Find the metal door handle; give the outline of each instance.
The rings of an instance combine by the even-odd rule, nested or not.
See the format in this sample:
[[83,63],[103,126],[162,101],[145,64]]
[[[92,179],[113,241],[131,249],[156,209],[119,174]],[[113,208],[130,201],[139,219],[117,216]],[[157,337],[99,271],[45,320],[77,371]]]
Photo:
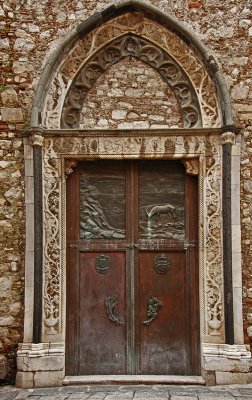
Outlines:
[[159,308],[163,306],[162,302],[156,297],[152,297],[154,296],[150,297],[148,301],[148,305],[147,316],[149,317],[147,320],[143,321],[143,324],[148,326],[158,315]]
[[118,315],[117,306],[118,300],[116,295],[112,295],[105,298],[104,303],[109,319],[117,325],[117,326],[122,324],[122,322],[119,317]]

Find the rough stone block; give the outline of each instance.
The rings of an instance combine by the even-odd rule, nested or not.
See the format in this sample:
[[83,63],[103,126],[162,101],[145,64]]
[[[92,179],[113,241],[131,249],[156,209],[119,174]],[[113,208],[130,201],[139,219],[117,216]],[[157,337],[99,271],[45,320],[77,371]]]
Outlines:
[[1,354],[0,357],[0,379],[5,379],[7,372],[7,360],[5,356],[6,355]]
[[251,359],[234,359],[209,357],[204,357],[204,369],[208,371],[221,371],[230,372],[245,373],[249,371],[251,367]]
[[228,384],[226,385],[235,384],[247,384],[252,382],[252,373],[241,373],[233,372],[235,373],[229,372],[223,372],[217,371],[216,374],[216,384],[219,385],[223,385]]
[[63,370],[64,366],[64,356],[53,356],[31,357],[25,356],[23,357],[18,357],[17,362],[17,366],[19,371],[52,371]]
[[207,371],[203,369],[202,371],[202,375],[205,381],[205,384],[208,386],[212,386],[216,385],[216,378],[215,371]]
[[34,383],[33,378],[33,372],[21,372],[19,371],[16,376],[16,387],[21,388],[32,388]]
[[17,94],[15,90],[11,88],[9,88],[5,90],[1,93],[1,98],[3,105],[8,107],[9,106],[14,106],[18,105],[18,98]]
[[34,387],[49,387],[62,386],[62,381],[64,376],[64,372],[62,371],[52,371],[48,372],[40,371],[39,372],[35,372],[34,377]]
[[23,120],[23,116],[22,109],[20,108],[11,108],[3,107],[1,108],[2,120],[5,121],[22,122]]

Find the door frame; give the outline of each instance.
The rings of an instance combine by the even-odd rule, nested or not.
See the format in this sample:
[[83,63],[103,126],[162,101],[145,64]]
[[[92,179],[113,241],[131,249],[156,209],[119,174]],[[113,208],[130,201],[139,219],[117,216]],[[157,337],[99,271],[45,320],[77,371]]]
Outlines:
[[[66,297],[66,375],[80,375],[79,370],[82,351],[79,342],[84,335],[80,335],[80,324],[85,322],[85,318],[79,308],[80,292],[78,288],[81,283],[80,278],[80,257],[87,257],[87,263],[91,269],[89,254],[97,253],[124,253],[125,267],[125,294],[134,293],[134,299],[133,303],[137,308],[133,310],[126,300],[125,319],[128,314],[127,323],[119,329],[126,328],[125,344],[125,370],[124,374],[131,375],[136,371],[140,368],[140,347],[139,336],[142,324],[139,327],[138,314],[142,314],[140,320],[144,320],[147,306],[146,298],[143,309],[139,310],[140,304],[139,290],[141,291],[138,280],[141,268],[139,262],[144,253],[161,252],[173,253],[173,257],[179,254],[184,260],[182,269],[184,273],[183,277],[185,286],[181,312],[187,310],[184,315],[185,319],[180,319],[180,325],[184,325],[182,330],[175,329],[178,336],[182,334],[182,346],[186,354],[186,361],[182,375],[200,374],[199,311],[199,296],[197,295],[199,282],[198,275],[199,271],[198,264],[198,180],[188,175],[180,160],[112,160],[88,160],[85,165],[81,164],[84,160],[79,160],[67,186],[67,247],[66,274],[67,278]],[[162,162],[162,171],[172,177],[174,169],[174,162],[176,163],[175,172],[178,166],[184,185],[183,199],[185,214],[185,237],[179,240],[167,238],[166,243],[161,243],[161,248],[156,248],[157,241],[154,237],[152,245],[149,241],[146,248],[145,239],[135,234],[138,229],[138,216],[139,205],[137,200],[140,189],[139,172],[144,170],[138,164],[143,161],[149,170],[160,171],[160,162]],[[93,165],[99,167],[102,174],[107,165],[117,171],[117,163],[125,163],[120,167],[124,174],[125,182],[125,203],[126,207],[125,222],[125,238],[118,241],[114,239],[94,239],[90,242],[79,238],[80,220],[80,177],[87,167],[90,173]],[[167,286],[176,269],[182,267],[180,263],[168,273],[165,293],[168,295]],[[135,240],[139,245],[139,251],[135,253],[132,244]],[[102,280],[103,276],[95,273],[92,278]],[[115,329],[114,325],[108,325],[105,317],[107,329]],[[160,283],[160,275],[156,273],[154,278]],[[101,161],[103,162],[102,167],[96,164]],[[130,201],[133,208],[126,206]],[[127,217],[127,210],[133,210]],[[165,340],[165,331],[161,331]],[[134,353],[132,346],[138,350]],[[133,191],[137,196],[132,197]],[[133,231],[129,228],[133,224]],[[169,302],[174,301],[171,297]],[[99,307],[99,312],[103,313]],[[151,328],[147,328],[147,333]],[[135,372],[139,377],[139,372]],[[106,283],[111,284],[110,280]],[[175,300],[174,305],[178,302]]]
[[[124,131],[119,134],[109,131],[105,133],[97,132],[78,131],[78,136],[73,136],[72,131],[57,134],[47,131],[44,140],[43,173],[44,201],[44,235],[45,239],[44,250],[45,270],[54,264],[48,250],[54,249],[57,255],[57,292],[59,299],[58,315],[54,314],[55,322],[53,329],[46,310],[56,308],[54,298],[49,296],[52,289],[50,282],[50,274],[45,275],[44,284],[44,311],[42,341],[65,341],[65,308],[66,304],[65,289],[65,274],[66,262],[65,258],[66,240],[66,222],[65,218],[66,200],[66,178],[73,170],[77,160],[94,159],[183,159],[188,173],[198,175],[199,183],[199,269],[201,341],[207,343],[224,343],[223,283],[222,242],[221,193],[222,170],[221,165],[221,139],[218,129],[210,133],[206,128],[191,132],[187,130],[129,131]],[[50,204],[56,196],[60,206],[57,215],[51,215]],[[207,244],[213,240],[219,245],[212,251]],[[213,200],[216,206],[214,216],[211,210]],[[55,225],[57,232],[52,236],[51,231]],[[212,283],[213,274],[216,278],[216,282]],[[217,228],[212,225],[213,219],[217,225]],[[54,181],[55,183],[52,188],[50,183]],[[209,208],[210,217],[206,216]],[[211,322],[215,318],[215,324]],[[214,266],[212,261],[214,255]]]

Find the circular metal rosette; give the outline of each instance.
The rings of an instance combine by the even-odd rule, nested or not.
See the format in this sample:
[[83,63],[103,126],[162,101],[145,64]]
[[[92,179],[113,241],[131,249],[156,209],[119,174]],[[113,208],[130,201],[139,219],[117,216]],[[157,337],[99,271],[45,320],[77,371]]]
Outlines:
[[170,268],[171,264],[171,260],[170,259],[166,254],[160,253],[156,255],[154,259],[154,268],[156,272],[160,274],[164,274],[168,272]]

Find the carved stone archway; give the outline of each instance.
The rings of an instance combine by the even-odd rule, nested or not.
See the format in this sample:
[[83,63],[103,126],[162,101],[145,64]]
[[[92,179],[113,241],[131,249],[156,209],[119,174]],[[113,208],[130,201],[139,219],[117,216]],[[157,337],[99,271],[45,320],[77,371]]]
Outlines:
[[[143,2],[135,1],[122,1],[78,26],[51,58],[41,78],[35,95],[29,134],[33,139],[25,138],[25,144],[30,151],[33,145],[34,179],[34,225],[27,219],[27,230],[36,238],[34,252],[27,250],[27,276],[32,273],[31,256],[34,260],[35,288],[27,285],[26,298],[25,337],[18,354],[18,385],[23,386],[41,386],[50,372],[50,386],[62,384],[64,377],[65,317],[66,296],[65,291],[65,257],[66,249],[65,234],[66,230],[65,213],[66,202],[65,189],[66,178],[77,161],[87,159],[142,159],[181,159],[185,164],[189,173],[198,173],[200,205],[199,223],[200,241],[200,281],[202,373],[206,381],[221,383],[221,373],[229,374],[230,370],[247,372],[250,368],[251,356],[243,341],[240,327],[235,325],[235,342],[228,334],[227,326],[234,327],[229,304],[225,299],[232,294],[232,281],[227,290],[223,276],[231,273],[230,253],[232,255],[230,182],[231,174],[231,146],[235,144],[235,134],[237,130],[232,121],[232,113],[228,91],[214,59],[196,37],[172,17]],[[87,93],[102,73],[115,63],[127,56],[135,57],[155,69],[174,92],[180,106],[185,129],[137,130],[79,130],[79,114]],[[233,356],[238,360],[235,366],[228,360]],[[202,378],[194,377],[191,382],[202,382]],[[236,315],[236,321],[242,318]]]
[[82,67],[75,77],[66,95],[63,107],[60,127],[70,129],[78,128],[79,124],[80,112],[86,96],[88,92],[95,83],[98,78],[110,67],[125,57],[135,57],[158,71],[165,81],[171,88],[175,95],[180,106],[184,125],[185,128],[196,128],[202,126],[201,113],[200,105],[197,98],[197,94],[189,78],[184,71],[174,59],[160,48],[146,40],[131,34],[127,34],[113,41],[92,56]]

